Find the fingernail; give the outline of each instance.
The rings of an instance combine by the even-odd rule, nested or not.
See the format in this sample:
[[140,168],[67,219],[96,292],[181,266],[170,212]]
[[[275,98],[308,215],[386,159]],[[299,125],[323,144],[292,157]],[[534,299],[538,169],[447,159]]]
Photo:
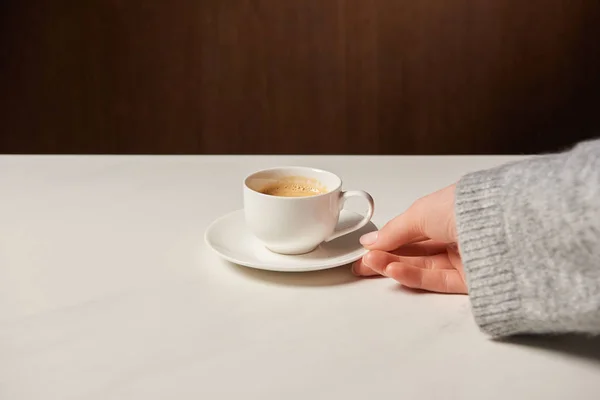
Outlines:
[[359,264],[358,260],[357,262],[354,262],[351,267],[351,271],[353,275],[359,276],[357,272],[358,262]]
[[378,236],[378,232],[377,231],[373,231],[364,235],[360,238],[360,243],[363,245],[370,245],[376,242]]

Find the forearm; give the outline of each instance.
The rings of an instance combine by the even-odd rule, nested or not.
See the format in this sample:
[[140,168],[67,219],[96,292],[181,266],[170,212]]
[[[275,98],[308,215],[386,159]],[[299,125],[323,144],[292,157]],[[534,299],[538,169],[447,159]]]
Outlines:
[[570,151],[560,154],[538,157],[490,170],[477,172],[463,177],[456,187],[456,215],[460,249],[464,264],[473,311],[477,322],[483,330],[494,336],[502,336],[519,333],[550,333],[577,332],[600,333],[600,141],[581,143]]

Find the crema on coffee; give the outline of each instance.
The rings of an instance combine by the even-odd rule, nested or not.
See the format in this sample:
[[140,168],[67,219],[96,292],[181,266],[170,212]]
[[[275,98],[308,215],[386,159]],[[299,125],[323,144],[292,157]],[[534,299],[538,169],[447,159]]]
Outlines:
[[291,177],[287,178],[283,178],[275,181],[263,187],[259,192],[267,195],[283,197],[305,197],[318,195],[328,192],[317,182],[313,182],[309,178],[295,177]]

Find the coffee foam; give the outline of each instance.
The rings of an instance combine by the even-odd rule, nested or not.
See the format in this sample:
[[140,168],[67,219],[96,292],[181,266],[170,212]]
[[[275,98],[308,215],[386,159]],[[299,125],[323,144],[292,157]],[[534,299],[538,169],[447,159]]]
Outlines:
[[287,197],[304,197],[322,194],[327,192],[326,188],[321,184],[318,180],[304,177],[284,177],[272,181],[268,184],[264,185],[259,192],[269,195]]

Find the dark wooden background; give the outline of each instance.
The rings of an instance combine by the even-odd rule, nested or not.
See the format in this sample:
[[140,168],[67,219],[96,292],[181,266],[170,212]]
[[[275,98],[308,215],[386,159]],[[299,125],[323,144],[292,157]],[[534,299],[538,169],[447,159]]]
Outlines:
[[123,0],[0,0],[0,153],[194,153],[425,154],[524,153],[550,151],[600,133],[600,0],[197,0],[179,1]]

